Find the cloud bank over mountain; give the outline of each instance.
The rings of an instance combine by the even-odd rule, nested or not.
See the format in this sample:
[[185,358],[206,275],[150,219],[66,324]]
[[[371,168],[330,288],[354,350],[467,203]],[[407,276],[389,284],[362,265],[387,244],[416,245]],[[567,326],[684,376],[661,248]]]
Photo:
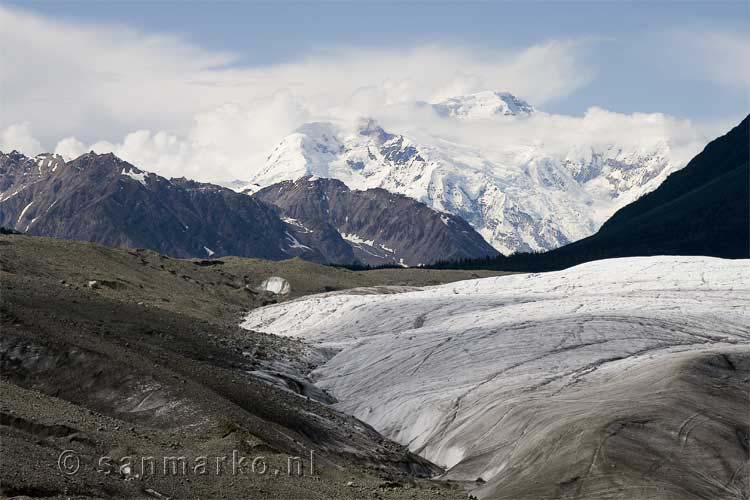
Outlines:
[[279,140],[303,123],[314,120],[350,120],[369,115],[401,133],[410,131],[447,132],[472,145],[499,140],[554,142],[584,135],[609,140],[610,133],[636,141],[655,128],[678,144],[686,144],[685,159],[691,157],[703,137],[728,126],[735,116],[719,123],[698,125],[659,114],[618,114],[592,108],[582,117],[540,115],[511,130],[508,123],[448,124],[430,110],[415,105],[485,90],[508,90],[540,108],[587,86],[597,75],[587,56],[596,39],[547,40],[527,47],[491,50],[459,45],[420,45],[398,49],[365,47],[318,47],[296,60],[264,66],[242,66],[241,55],[208,50],[177,36],[145,33],[120,25],[90,25],[54,20],[20,10],[0,6],[0,38],[7,63],[0,76],[4,100],[0,121],[0,149],[19,149],[29,154],[51,149],[69,158],[87,151],[114,152],[119,156],[163,175],[218,181],[251,176]]

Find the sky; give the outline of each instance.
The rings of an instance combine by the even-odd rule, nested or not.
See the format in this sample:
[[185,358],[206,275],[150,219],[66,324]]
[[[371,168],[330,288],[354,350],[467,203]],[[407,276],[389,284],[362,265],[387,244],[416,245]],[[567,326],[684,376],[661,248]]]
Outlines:
[[[605,1],[567,2],[372,2],[134,1],[90,1],[0,2],[0,150],[15,148],[30,153],[56,150],[70,156],[94,146],[111,149],[166,175],[188,175],[205,180],[242,175],[256,167],[272,146],[304,121],[356,115],[394,115],[394,109],[416,101],[434,101],[484,90],[509,90],[550,115],[583,118],[600,108],[638,128],[638,120],[661,120],[709,137],[747,114],[750,79],[750,2]],[[396,122],[408,121],[409,111]]]

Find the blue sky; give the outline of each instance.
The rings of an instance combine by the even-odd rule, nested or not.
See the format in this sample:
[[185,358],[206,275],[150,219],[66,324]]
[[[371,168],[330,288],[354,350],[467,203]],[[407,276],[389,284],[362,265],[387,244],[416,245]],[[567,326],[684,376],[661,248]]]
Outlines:
[[587,85],[570,94],[547,103],[546,109],[552,112],[577,114],[594,105],[621,112],[662,112],[694,119],[722,117],[747,104],[747,90],[740,87],[718,89],[714,83],[681,71],[681,66],[673,61],[648,56],[649,52],[664,42],[664,36],[674,31],[693,32],[697,38],[703,32],[746,33],[750,24],[750,1],[700,1],[636,2],[632,1],[542,2],[291,2],[129,1],[77,2],[55,1],[10,3],[51,18],[90,23],[116,23],[151,33],[174,33],[204,48],[238,54],[237,65],[264,65],[297,60],[316,48],[331,46],[399,47],[434,43],[476,46],[488,49],[522,47],[550,39],[591,38],[586,55],[597,76]]

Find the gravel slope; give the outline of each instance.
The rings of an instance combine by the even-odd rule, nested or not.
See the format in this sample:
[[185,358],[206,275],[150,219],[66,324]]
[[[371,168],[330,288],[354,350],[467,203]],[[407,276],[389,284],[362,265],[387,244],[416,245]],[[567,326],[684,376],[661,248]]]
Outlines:
[[[1,495],[9,497],[20,495],[36,497],[255,498],[303,499],[356,498],[464,498],[460,485],[448,482],[436,483],[423,479],[440,472],[440,468],[386,439],[369,426],[322,403],[328,396],[310,384],[304,374],[326,359],[326,352],[289,339],[238,329],[239,311],[288,298],[255,290],[267,278],[277,274],[289,280],[293,296],[366,284],[423,284],[468,274],[412,271],[396,274],[390,272],[360,273],[322,267],[300,261],[270,262],[230,258],[219,261],[186,261],[170,259],[148,251],[115,249],[84,243],[14,235],[0,237],[0,383]],[[272,470],[286,471],[288,455],[306,457],[314,451],[316,476],[295,477],[285,475],[245,476],[219,475],[168,477],[159,474],[135,477],[134,473],[96,473],[97,457],[230,455],[234,449],[248,457],[264,456]],[[58,455],[68,448],[80,454],[81,470],[76,476],[64,476],[57,468]]]

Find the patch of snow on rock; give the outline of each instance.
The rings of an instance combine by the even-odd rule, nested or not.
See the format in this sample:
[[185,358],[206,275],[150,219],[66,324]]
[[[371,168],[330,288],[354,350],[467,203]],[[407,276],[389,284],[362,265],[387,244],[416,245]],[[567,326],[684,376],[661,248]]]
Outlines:
[[121,175],[128,177],[140,183],[146,187],[146,178],[148,174],[147,172],[139,171],[131,168],[130,170],[123,169]]
[[21,212],[18,218],[17,223],[17,225],[21,221],[28,209],[32,206],[33,202],[33,201],[24,207],[24,208]]
[[290,248],[295,248],[305,250],[311,250],[311,248],[299,242],[293,235],[288,232],[285,232],[285,233],[287,237],[290,241]]
[[356,245],[366,245],[372,247],[375,245],[374,240],[366,240],[356,234],[350,233],[340,233],[343,239],[352,243]]

